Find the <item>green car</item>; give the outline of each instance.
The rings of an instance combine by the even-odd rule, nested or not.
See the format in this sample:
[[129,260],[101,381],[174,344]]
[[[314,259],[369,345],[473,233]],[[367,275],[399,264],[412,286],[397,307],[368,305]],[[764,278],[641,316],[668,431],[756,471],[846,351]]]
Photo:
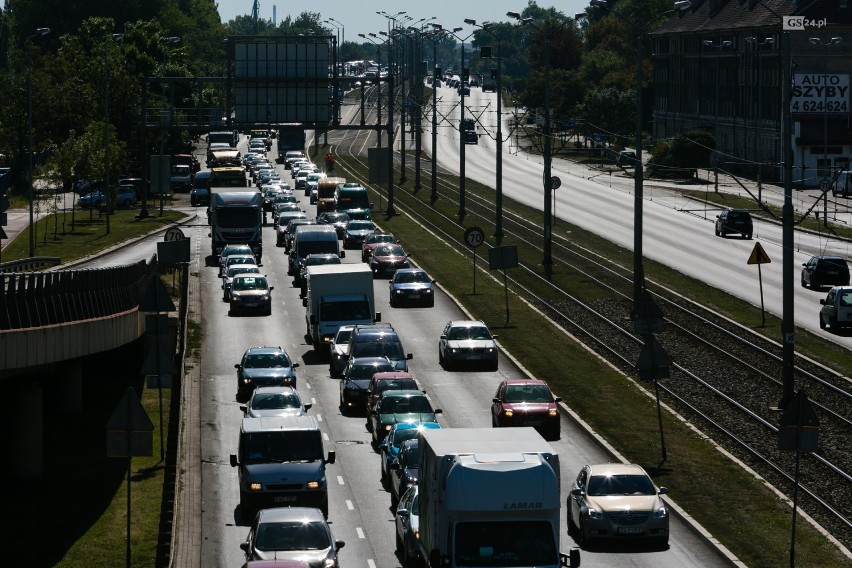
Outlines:
[[410,422],[420,423],[427,422],[436,422],[436,415],[442,413],[442,409],[433,409],[428,397],[421,391],[415,390],[390,390],[385,392],[376,404],[369,417],[373,441],[377,445],[383,440],[393,425],[397,423]]

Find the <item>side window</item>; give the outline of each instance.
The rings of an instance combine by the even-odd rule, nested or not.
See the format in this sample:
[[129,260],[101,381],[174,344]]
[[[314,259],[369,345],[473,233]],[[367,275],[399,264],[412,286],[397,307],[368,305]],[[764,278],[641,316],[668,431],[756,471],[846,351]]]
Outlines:
[[576,483],[577,487],[585,491],[586,482],[587,476],[587,471],[584,467],[577,476]]
[[835,295],[836,295],[835,291],[830,291],[827,296],[826,300],[826,304],[834,305]]

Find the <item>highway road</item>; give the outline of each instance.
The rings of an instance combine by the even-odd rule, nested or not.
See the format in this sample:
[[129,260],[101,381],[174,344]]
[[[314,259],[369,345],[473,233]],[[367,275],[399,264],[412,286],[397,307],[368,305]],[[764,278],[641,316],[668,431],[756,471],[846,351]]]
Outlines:
[[[643,255],[760,307],[761,301],[757,267],[746,263],[757,241],[773,262],[762,265],[763,299],[767,311],[780,317],[782,302],[782,237],[780,224],[755,218],[754,240],[716,237],[713,232],[717,211],[677,196],[657,182],[647,184],[643,208]],[[565,160],[553,160],[553,175],[561,178],[563,184],[555,193],[554,212],[559,218],[606,238],[628,249],[633,250],[633,178],[605,174]],[[831,341],[852,349],[852,334],[836,334],[818,327],[819,301],[826,293],[799,287],[801,265],[814,254],[835,254],[852,259],[852,243],[825,235],[796,230],[794,255],[795,321],[797,325]],[[495,186],[496,126],[496,95],[474,88],[466,99],[466,116],[474,115],[487,129],[480,128],[479,144],[466,146],[466,177],[491,187]],[[503,143],[503,195],[529,206],[543,210],[541,157],[515,153],[514,140],[506,117],[511,110],[504,109]],[[438,164],[452,172],[459,173],[458,94],[448,86],[438,89],[438,114],[446,119],[439,121],[437,144]],[[803,209],[809,207],[814,192],[797,192],[796,205]],[[431,153],[431,121],[424,124],[424,151]],[[768,187],[763,193],[777,205],[780,201],[779,192]],[[841,209],[840,220],[849,223],[848,214]]]

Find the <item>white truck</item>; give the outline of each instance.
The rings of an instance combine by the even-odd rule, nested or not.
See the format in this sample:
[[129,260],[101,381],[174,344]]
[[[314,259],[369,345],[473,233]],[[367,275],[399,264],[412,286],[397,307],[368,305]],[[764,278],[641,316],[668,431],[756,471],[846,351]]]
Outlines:
[[381,315],[375,311],[373,276],[369,266],[361,263],[308,266],[306,277],[306,291],[303,301],[306,311],[305,317],[307,332],[306,338],[316,352],[327,351],[339,327],[343,325],[371,324],[380,321]]
[[533,428],[450,428],[421,431],[420,435],[419,494],[419,539],[422,556],[428,568],[484,567],[576,567],[580,565],[579,549],[572,549],[569,554],[559,553],[560,511],[561,504],[559,459],[555,451]]
[[246,244],[250,245],[259,265],[262,257],[262,209],[263,201],[261,193],[256,188],[248,187],[212,187],[210,191],[210,201],[208,211],[208,220],[211,227],[211,252],[214,258],[218,256],[226,244]]

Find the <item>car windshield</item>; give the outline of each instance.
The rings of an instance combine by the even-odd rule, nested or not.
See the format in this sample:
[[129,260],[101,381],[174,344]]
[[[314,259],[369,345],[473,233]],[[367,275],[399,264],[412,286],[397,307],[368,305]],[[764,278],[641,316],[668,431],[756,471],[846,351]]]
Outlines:
[[348,374],[348,378],[356,380],[369,380],[375,373],[382,372],[389,372],[394,370],[393,364],[389,362],[385,363],[372,363],[361,365],[356,364],[351,366]]
[[524,402],[537,403],[552,402],[553,400],[549,389],[543,385],[508,385],[506,389],[505,401],[511,403],[517,403]]
[[255,266],[243,265],[235,266],[228,269],[228,276],[231,277],[240,274],[259,273],[259,268]]
[[397,361],[405,358],[402,347],[399,342],[383,341],[365,341],[361,342],[356,342],[351,353],[352,357],[385,357]]
[[652,482],[648,477],[641,475],[628,474],[626,475],[597,475],[590,478],[587,490],[587,495],[592,496],[625,495],[653,495],[656,493]]
[[406,466],[410,469],[419,469],[419,444],[411,444],[404,450],[404,454],[403,458],[406,462]]
[[267,288],[267,280],[263,277],[241,277],[234,280],[233,287],[236,291],[259,290]]
[[394,239],[393,235],[389,234],[372,234],[367,237],[366,242],[367,244],[382,243],[393,243]]
[[408,396],[404,397],[395,397],[397,396],[382,400],[381,409],[381,413],[386,414],[419,413],[432,413],[432,408],[428,401],[425,397]]
[[330,264],[341,264],[340,258],[337,256],[308,256],[305,261],[305,266],[310,266]]
[[233,257],[228,257],[227,264],[229,268],[233,265],[244,264],[255,265],[256,263],[254,258],[250,257],[235,256]]
[[244,364],[244,368],[265,368],[288,367],[292,364],[291,363],[287,355],[283,353],[270,353],[252,354],[247,355]]
[[729,214],[729,219],[732,221],[744,221],[750,219],[750,213],[746,211],[731,211]]
[[344,343],[348,343],[350,337],[352,332],[351,328],[350,330],[339,330],[335,338],[334,343],[339,345]]
[[847,290],[840,293],[839,304],[842,307],[852,307],[852,290]]
[[394,279],[398,283],[430,283],[431,281],[430,277],[425,272],[419,271],[415,271],[413,272],[397,272]]
[[417,383],[412,379],[395,379],[391,380],[383,380],[378,382],[375,391],[377,395],[389,390],[418,390]]
[[397,244],[393,244],[391,245],[387,245],[381,246],[376,249],[375,256],[404,256],[405,254],[401,246]]
[[329,548],[331,544],[328,531],[318,522],[308,523],[301,521],[291,521],[287,522],[264,522],[258,526],[255,541],[255,548],[262,551],[280,551],[319,550]]
[[327,222],[332,223],[347,223],[350,219],[348,214],[342,213],[338,213],[336,214],[331,214],[326,217]]
[[293,408],[297,409],[301,407],[301,402],[298,396],[294,393],[255,393],[251,400],[251,408],[257,410],[268,410]]
[[273,461],[313,461],[323,459],[322,441],[319,430],[282,430],[271,432],[261,432],[246,434],[243,439],[244,456],[247,463],[261,463]]
[[492,338],[487,328],[483,326],[471,326],[469,327],[455,327],[450,329],[448,335],[448,339],[453,340],[487,340]]
[[347,224],[347,230],[354,231],[371,231],[375,229],[375,225],[369,221],[355,221]]
[[393,438],[393,447],[399,448],[402,443],[407,440],[415,438],[419,432],[419,428],[408,428],[396,431]]

